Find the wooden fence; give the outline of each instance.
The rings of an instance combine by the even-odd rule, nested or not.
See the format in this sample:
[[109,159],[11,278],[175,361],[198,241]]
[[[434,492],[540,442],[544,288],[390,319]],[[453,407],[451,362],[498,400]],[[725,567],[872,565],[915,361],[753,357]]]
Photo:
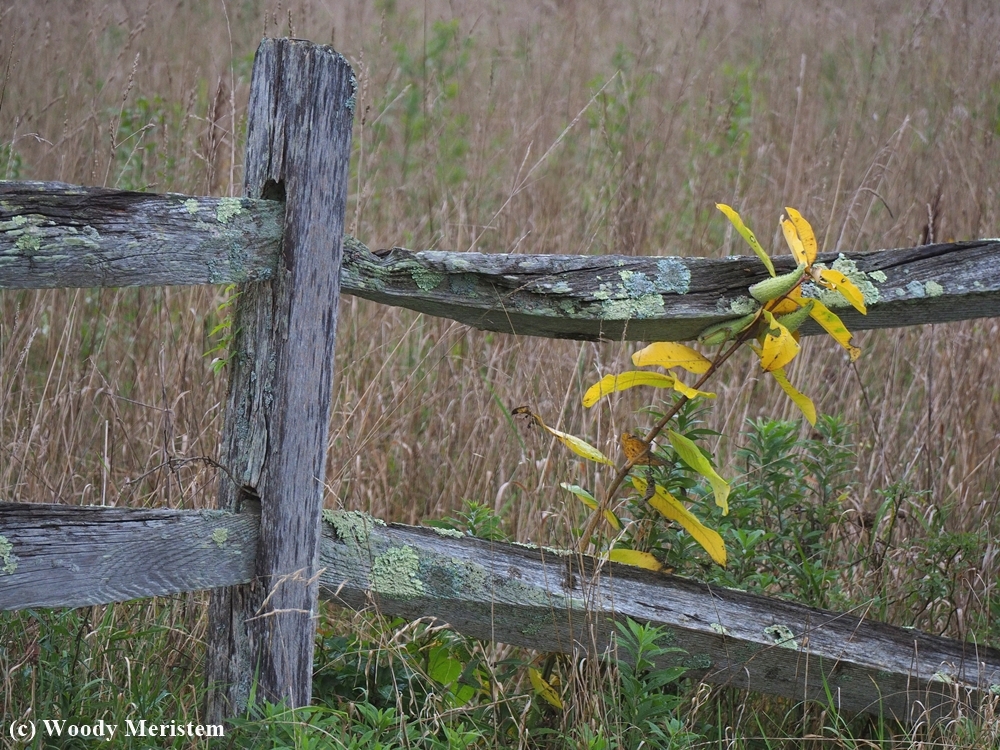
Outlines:
[[[435,617],[475,637],[541,649],[593,654],[608,646],[613,618],[631,617],[664,626],[687,655],[679,660],[707,681],[801,699],[831,699],[844,710],[888,713],[904,720],[924,711],[970,710],[1000,691],[1000,650],[867,621],[863,612],[830,612],[607,563],[564,551],[485,542],[429,529],[385,524],[362,513],[323,510],[323,488],[339,291],[458,320],[475,327],[522,335],[591,339],[681,340],[737,313],[749,285],[766,273],[756,258],[698,259],[390,251],[376,254],[343,233],[355,84],[349,64],[333,50],[299,40],[265,40],[257,52],[251,88],[244,199],[134,193],[49,183],[0,183],[0,288],[78,287],[238,283],[240,287],[222,443],[218,510],[192,511],[0,503],[0,609],[75,607],[210,588],[207,722],[244,712],[255,682],[258,698],[304,705],[310,700],[317,597],[406,617]],[[1000,316],[1000,240],[986,240],[828,257],[862,285],[869,300],[869,316],[843,315],[852,330]]]

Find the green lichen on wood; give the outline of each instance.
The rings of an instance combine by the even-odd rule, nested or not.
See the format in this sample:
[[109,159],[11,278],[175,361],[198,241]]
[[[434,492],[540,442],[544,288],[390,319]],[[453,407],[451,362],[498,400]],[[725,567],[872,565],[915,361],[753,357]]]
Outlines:
[[717,633],[724,636],[729,636],[731,635],[729,631],[725,626],[720,623],[715,622],[710,624],[711,629]]
[[610,299],[603,302],[601,306],[601,318],[607,320],[622,320],[655,318],[661,316],[664,312],[664,301],[661,294],[649,294],[635,299]]
[[680,260],[673,258],[657,260],[657,270],[656,281],[660,291],[678,294],[686,294],[690,287],[691,273],[689,268]]
[[937,282],[932,280],[925,283],[925,292],[928,297],[936,297],[942,295],[944,292],[942,285]]
[[19,558],[13,552],[13,544],[4,536],[0,534],[0,563],[3,563],[0,567],[0,573],[11,575],[16,572]]
[[426,292],[432,291],[441,285],[445,278],[444,274],[428,270],[422,266],[418,266],[411,269],[411,276],[417,287]]
[[459,539],[465,538],[465,534],[455,529],[436,527],[431,527],[434,532],[440,536]]
[[29,232],[25,232],[15,241],[15,246],[22,254],[30,256],[36,254],[41,248],[41,238],[35,234]]
[[730,301],[726,312],[741,317],[748,315],[757,311],[760,306],[754,299],[748,296],[744,295]]
[[623,270],[618,273],[622,281],[622,287],[627,296],[632,299],[639,299],[646,296],[657,293],[657,289],[654,283],[647,277],[645,273],[627,270]]
[[216,211],[216,217],[219,223],[223,224],[227,224],[229,220],[242,213],[243,209],[241,199],[237,198],[227,198],[220,198]]
[[877,270],[868,274],[870,278],[874,279],[876,282],[883,283],[888,279],[886,275],[882,270]]
[[331,525],[341,541],[350,547],[355,548],[366,546],[370,536],[376,525],[386,526],[384,522],[360,511],[337,511],[323,508],[322,515],[323,521]]
[[764,628],[764,635],[771,639],[777,646],[794,650],[799,650],[799,645],[794,636],[793,632],[786,625],[780,624],[776,624],[771,626]]
[[189,214],[196,214],[200,208],[200,204],[195,198],[190,198],[184,201],[183,205]]
[[228,529],[220,527],[212,531],[212,539],[219,548],[223,548],[228,539]]
[[393,599],[413,599],[424,594],[424,586],[419,574],[420,559],[414,550],[408,546],[392,547],[382,554],[374,558],[371,569],[371,586],[373,591]]

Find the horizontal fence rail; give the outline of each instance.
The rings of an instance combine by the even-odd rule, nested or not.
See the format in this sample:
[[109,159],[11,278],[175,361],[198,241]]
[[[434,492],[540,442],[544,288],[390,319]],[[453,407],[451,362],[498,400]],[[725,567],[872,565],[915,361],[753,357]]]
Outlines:
[[[525,335],[586,340],[691,340],[708,325],[746,313],[749,302],[747,287],[764,278],[765,270],[755,257],[706,258],[497,254],[393,249],[374,253],[356,238],[344,237],[341,291],[378,302],[455,320],[480,329]],[[271,278],[278,263],[285,206],[278,201],[134,193],[48,183],[0,182],[0,288],[21,288],[240,283]],[[991,239],[866,252],[821,254],[818,260],[845,272],[865,293],[869,314],[863,317],[850,308],[838,310],[850,331],[1000,316],[1000,241]],[[775,259],[779,271],[793,268],[790,256]],[[802,330],[806,335],[820,331],[810,322]]]
[[[685,650],[673,660],[708,682],[799,699],[831,700],[843,710],[890,714],[905,721],[927,710],[941,714],[961,705],[973,711],[982,698],[1000,689],[1000,650],[864,620],[855,613],[837,613],[596,560],[565,551],[483,541],[441,530],[383,523],[359,512],[325,512],[320,547],[321,597],[358,609],[374,605],[385,614],[410,618],[433,617],[470,636],[548,651],[593,653],[608,647],[613,618],[630,617],[668,629],[670,643]],[[0,503],[0,609],[89,605],[245,583],[251,581],[260,515],[254,512],[159,510]]]
[[113,287],[241,283],[272,278],[281,244],[284,207],[280,202],[234,198],[216,198],[120,191],[47,182],[0,182],[0,288]]

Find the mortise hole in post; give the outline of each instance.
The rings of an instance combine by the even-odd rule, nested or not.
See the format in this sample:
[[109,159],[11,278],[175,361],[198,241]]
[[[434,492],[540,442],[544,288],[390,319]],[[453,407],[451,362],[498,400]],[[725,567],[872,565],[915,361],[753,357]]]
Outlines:
[[261,192],[261,199],[273,200],[285,202],[286,198],[286,194],[284,181],[278,182],[271,180],[267,180]]

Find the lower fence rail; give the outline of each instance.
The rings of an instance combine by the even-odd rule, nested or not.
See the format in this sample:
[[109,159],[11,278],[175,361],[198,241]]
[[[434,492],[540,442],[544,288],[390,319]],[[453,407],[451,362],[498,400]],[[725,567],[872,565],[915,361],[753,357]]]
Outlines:
[[[356,609],[371,607],[391,616],[436,618],[468,636],[547,651],[596,655],[612,646],[613,620],[630,618],[666,628],[671,645],[684,649],[669,665],[681,665],[706,682],[791,698],[817,700],[847,711],[879,713],[904,721],[949,714],[959,707],[967,716],[1000,694],[1000,650],[870,621],[854,613],[832,612],[603,561],[562,550],[490,542],[438,529],[385,523],[357,511],[324,511],[319,572],[322,598]],[[252,580],[259,525],[257,513],[0,503],[0,609],[84,606],[240,584]]]

